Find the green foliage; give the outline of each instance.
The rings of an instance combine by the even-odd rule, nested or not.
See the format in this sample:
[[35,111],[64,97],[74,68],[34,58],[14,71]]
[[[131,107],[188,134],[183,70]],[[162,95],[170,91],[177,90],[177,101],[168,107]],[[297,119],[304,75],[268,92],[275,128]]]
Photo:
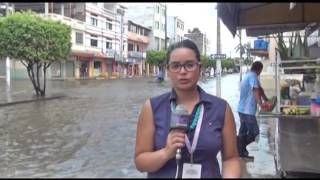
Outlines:
[[221,61],[221,65],[222,69],[226,68],[227,69],[231,69],[235,68],[235,64],[233,59],[229,58]]
[[[27,69],[29,77],[33,85],[37,95],[45,96],[46,80],[46,71],[53,61],[66,60],[71,50],[71,28],[67,25],[61,23],[38,15],[30,11],[26,12],[16,12],[0,19],[0,56],[5,57],[7,56],[13,59],[20,60]],[[40,78],[40,73],[43,72],[43,87],[41,87]]]
[[29,12],[17,12],[6,17],[0,19],[0,56],[8,56],[15,59],[21,59],[27,61],[35,61],[50,62],[58,60],[65,60],[69,54],[71,49],[71,29],[70,27],[59,22],[43,18],[39,16],[32,12],[28,11]]
[[286,45],[284,41],[283,34],[282,32],[277,34],[277,37],[274,36],[274,38],[276,41],[278,46],[279,54],[281,59],[284,60],[288,59],[288,58],[292,52],[293,42],[293,33],[289,40],[289,49]]
[[166,51],[163,49],[159,50],[161,51],[153,50],[147,51],[146,60],[147,58],[147,63],[149,63],[149,64],[161,67],[165,66],[166,62]]
[[247,58],[243,61],[244,65],[251,65],[252,63],[252,61]]
[[200,61],[202,65],[203,68],[205,69],[213,67],[215,70],[216,65],[216,61],[207,56],[201,55],[200,57]]
[[251,60],[250,53],[251,46],[250,42],[246,42],[248,43],[242,44],[244,45],[240,44],[235,47],[237,53],[238,52],[240,51],[241,56],[240,54],[241,58],[243,54],[245,54],[246,56],[246,57],[244,61],[244,64],[247,65],[251,64],[250,58]]

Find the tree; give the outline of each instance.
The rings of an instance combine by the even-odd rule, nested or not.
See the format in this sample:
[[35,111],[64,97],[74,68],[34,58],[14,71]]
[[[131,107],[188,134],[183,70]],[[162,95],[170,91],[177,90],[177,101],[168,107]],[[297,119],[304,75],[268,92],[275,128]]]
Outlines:
[[201,55],[200,57],[200,61],[202,65],[202,69],[203,68],[205,72],[209,69],[214,68],[215,70],[216,65],[216,61],[207,56]]
[[250,42],[245,43],[244,45],[240,44],[235,47],[237,53],[239,50],[241,54],[246,54],[246,59],[244,60],[244,64],[247,65],[247,69],[249,64],[250,65],[252,62],[250,54],[251,45]]
[[166,53],[164,49],[162,49],[159,51],[153,50],[147,51],[147,56],[146,54],[147,62],[147,63],[160,67],[164,67],[166,63]]
[[[30,11],[25,12],[16,12],[0,19],[0,56],[7,56],[14,59],[20,60],[23,65],[27,68],[28,76],[32,83],[37,96],[45,96],[46,88],[46,70],[53,62],[57,61],[66,60],[71,50],[71,28],[67,25],[61,23],[47,18],[42,17]],[[41,70],[43,73],[42,83],[40,78],[40,76]]]
[[222,61],[221,62],[222,69],[226,68],[226,69],[230,70],[228,69],[234,69],[235,68],[235,64],[233,59],[229,58],[227,59],[226,59]]

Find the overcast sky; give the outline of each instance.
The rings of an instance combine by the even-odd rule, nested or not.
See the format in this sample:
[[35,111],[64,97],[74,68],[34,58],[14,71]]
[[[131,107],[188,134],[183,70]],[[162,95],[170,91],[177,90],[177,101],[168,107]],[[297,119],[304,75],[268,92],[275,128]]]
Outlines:
[[[206,33],[210,43],[209,48],[209,54],[213,54],[216,53],[216,37],[217,31],[216,24],[217,22],[216,17],[217,19],[216,3],[167,3],[168,10],[167,11],[168,16],[178,16],[184,21],[186,30],[191,29],[195,27],[199,28],[201,32],[205,32]],[[239,39],[236,35],[235,39],[221,20],[220,23],[221,31],[221,51],[229,57],[231,52],[231,57],[239,57],[239,52],[237,52],[233,49],[239,44]],[[250,40],[245,36],[244,29],[242,35],[242,44]]]

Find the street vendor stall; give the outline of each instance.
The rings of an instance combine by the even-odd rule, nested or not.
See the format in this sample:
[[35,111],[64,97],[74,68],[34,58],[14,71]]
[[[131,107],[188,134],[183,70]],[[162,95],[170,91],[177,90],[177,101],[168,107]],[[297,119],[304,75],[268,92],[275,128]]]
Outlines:
[[[277,105],[274,112],[266,113],[262,116],[266,116],[276,117],[275,148],[275,156],[276,170],[281,176],[285,176],[291,173],[311,173],[320,174],[320,76],[320,58],[313,58],[290,59],[282,60],[277,49],[275,59],[275,90],[277,97]],[[320,3],[217,3],[218,15],[233,35],[235,35],[238,29],[246,29],[247,36],[257,36],[274,34],[280,32],[287,32],[299,30],[306,30],[306,35],[314,30],[319,28],[320,16]],[[281,86],[283,77],[293,74],[301,74],[304,78],[298,82],[302,84],[302,88],[295,95],[291,94],[287,87]],[[305,86],[305,77],[314,76],[313,82]],[[295,81],[287,81],[288,86]],[[309,88],[311,84],[314,88]]]
[[[316,104],[315,100],[320,94],[320,88],[317,87],[320,81],[317,69],[320,69],[320,59],[306,59],[281,61],[280,57],[276,55],[276,90],[278,102],[275,111],[274,116],[278,118],[276,125],[275,148],[275,160],[277,169],[281,176],[285,176],[291,173],[320,173],[320,156],[319,152],[320,148],[320,108],[312,108],[314,103]],[[284,92],[280,85],[281,77],[286,74],[298,73],[297,72],[305,74],[310,73],[317,76],[312,88],[303,88],[304,91],[299,93],[297,97],[293,100],[289,94]],[[305,83],[303,79],[301,83]],[[305,65],[309,63],[310,65]]]

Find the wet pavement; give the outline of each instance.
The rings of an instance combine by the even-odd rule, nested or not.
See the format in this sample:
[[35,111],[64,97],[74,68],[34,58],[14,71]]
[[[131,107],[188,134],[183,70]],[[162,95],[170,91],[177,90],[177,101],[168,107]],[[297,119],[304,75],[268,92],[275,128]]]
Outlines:
[[[33,178],[48,177],[60,178],[65,177],[121,178],[130,177],[135,178],[146,177],[146,173],[141,173],[135,169],[134,160],[134,152],[136,125],[141,106],[147,98],[166,92],[170,89],[170,83],[166,82],[162,84],[155,83],[152,78],[134,78],[132,79],[108,80],[82,80],[48,81],[47,95],[65,95],[61,98],[45,101],[39,101],[0,107],[0,162],[0,177],[18,178],[27,177]],[[263,177],[270,178],[277,177],[273,158],[274,150],[274,144],[273,140],[275,128],[275,120],[270,119],[259,119],[260,131],[259,141],[255,142],[248,146],[249,152],[256,157],[254,162],[248,162],[242,161],[243,169],[243,177]],[[10,92],[6,86],[5,79],[0,79],[0,103],[9,102],[33,97],[32,84],[27,80],[16,80],[11,82]],[[236,110],[239,94],[239,74],[232,74],[222,77],[222,97],[227,100],[233,110],[236,121],[237,129],[239,128],[239,120]],[[208,93],[215,94],[215,79],[207,79],[199,82],[200,86],[204,88]]]

